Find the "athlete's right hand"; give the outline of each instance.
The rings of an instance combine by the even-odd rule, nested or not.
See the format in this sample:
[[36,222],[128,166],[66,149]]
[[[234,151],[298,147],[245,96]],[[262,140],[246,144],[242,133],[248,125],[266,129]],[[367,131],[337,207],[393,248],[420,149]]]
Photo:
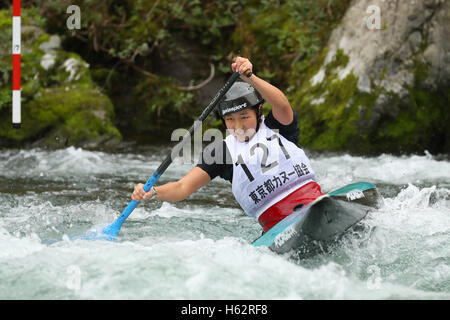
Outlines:
[[247,78],[251,77],[253,68],[253,66],[249,59],[242,57],[237,56],[232,59],[232,62],[231,67],[234,72],[239,72],[243,77]]
[[135,186],[134,191],[131,196],[132,200],[136,201],[140,201],[149,199],[153,194],[153,190],[152,189],[148,192],[145,192],[143,188],[144,184],[140,183]]

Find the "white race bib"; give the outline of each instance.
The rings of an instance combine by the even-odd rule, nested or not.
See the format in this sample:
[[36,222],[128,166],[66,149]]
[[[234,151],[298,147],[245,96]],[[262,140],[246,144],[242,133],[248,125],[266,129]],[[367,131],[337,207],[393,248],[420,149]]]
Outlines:
[[274,130],[267,127],[263,121],[259,129],[248,142],[240,142],[232,135],[227,136],[225,141],[233,162],[233,169],[232,190],[235,197],[243,209],[248,215],[257,219],[265,210],[302,186],[311,181],[315,180],[315,174],[303,150]]

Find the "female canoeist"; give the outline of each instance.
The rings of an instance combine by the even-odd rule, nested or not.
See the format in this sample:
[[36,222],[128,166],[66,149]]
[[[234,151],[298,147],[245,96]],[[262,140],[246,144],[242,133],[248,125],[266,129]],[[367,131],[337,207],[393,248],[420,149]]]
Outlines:
[[[180,180],[155,187],[146,193],[141,183],[137,184],[131,197],[136,202],[154,197],[160,201],[176,202],[184,199],[218,176],[231,182],[234,196],[246,214],[257,219],[265,232],[278,222],[293,212],[296,206],[309,203],[322,194],[320,187],[316,182],[315,174],[308,158],[298,144],[299,132],[297,115],[282,91],[252,73],[253,66],[247,58],[235,57],[231,66],[233,71],[241,73],[242,81],[234,83],[218,106],[218,112],[230,134],[221,141],[212,143],[203,150],[199,163]],[[273,107],[266,118],[262,115],[262,105],[265,101]]]

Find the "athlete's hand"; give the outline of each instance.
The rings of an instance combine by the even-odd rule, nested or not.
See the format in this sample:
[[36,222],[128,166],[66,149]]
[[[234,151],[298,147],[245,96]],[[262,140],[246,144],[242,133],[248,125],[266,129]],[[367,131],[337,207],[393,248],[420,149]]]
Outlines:
[[241,75],[241,77],[248,78],[250,78],[253,72],[253,70],[252,72],[253,66],[249,59],[237,56],[238,57],[233,58],[232,62],[231,67],[234,72],[239,72]]
[[140,183],[135,186],[134,191],[131,196],[132,200],[136,201],[140,201],[149,199],[153,194],[153,190],[152,189],[148,192],[145,192],[143,188],[144,184]]

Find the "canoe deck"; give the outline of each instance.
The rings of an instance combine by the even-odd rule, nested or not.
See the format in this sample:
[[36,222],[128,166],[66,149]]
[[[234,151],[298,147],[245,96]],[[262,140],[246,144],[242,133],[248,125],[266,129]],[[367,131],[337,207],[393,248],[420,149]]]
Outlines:
[[291,250],[308,250],[312,247],[321,247],[334,241],[352,227],[366,217],[369,212],[379,207],[380,198],[375,186],[371,184],[363,185],[360,183],[346,186],[318,198],[311,203],[305,206],[300,206],[290,215],[284,219],[253,242],[254,246],[267,246],[273,251],[279,253],[285,253]]

